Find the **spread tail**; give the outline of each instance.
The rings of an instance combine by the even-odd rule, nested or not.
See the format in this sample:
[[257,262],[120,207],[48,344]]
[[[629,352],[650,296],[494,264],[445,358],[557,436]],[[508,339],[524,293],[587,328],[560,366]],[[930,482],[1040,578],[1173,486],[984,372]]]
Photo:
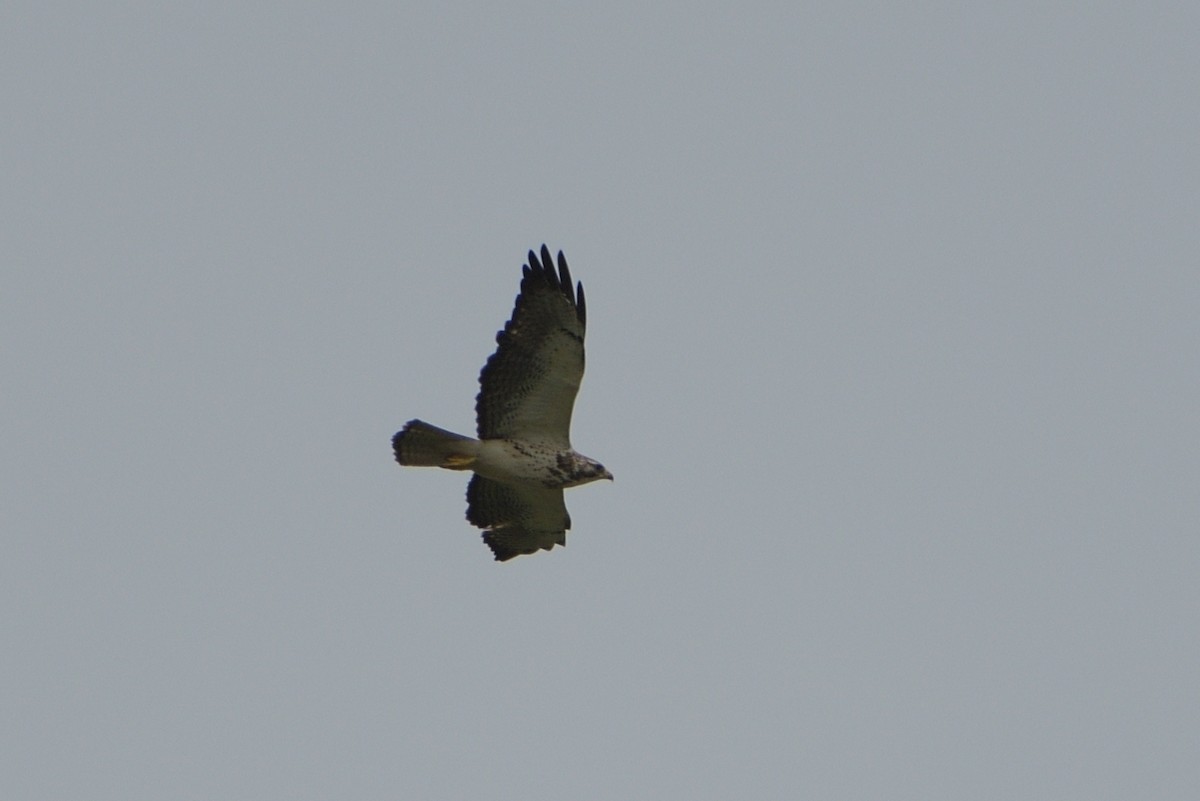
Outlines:
[[433,466],[458,470],[471,469],[478,455],[478,441],[431,425],[419,420],[412,420],[405,425],[403,429],[394,436],[392,441],[396,462],[406,466]]

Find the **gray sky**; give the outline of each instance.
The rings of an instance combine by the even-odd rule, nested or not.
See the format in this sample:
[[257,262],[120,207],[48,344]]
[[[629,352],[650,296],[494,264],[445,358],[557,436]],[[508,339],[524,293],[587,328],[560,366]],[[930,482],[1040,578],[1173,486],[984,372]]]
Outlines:
[[[1191,799],[1200,785],[1200,422],[1200,184],[1195,4],[655,4],[436,4],[436,13],[395,4],[14,4],[0,14],[3,414],[0,418],[0,797],[38,799]],[[464,518],[465,476],[395,466],[389,436],[412,416],[469,433],[478,372],[510,312],[526,250],[543,242],[565,251],[589,298],[589,369],[575,413],[574,444],[613,470],[617,481],[571,490],[568,547],[498,566]]]

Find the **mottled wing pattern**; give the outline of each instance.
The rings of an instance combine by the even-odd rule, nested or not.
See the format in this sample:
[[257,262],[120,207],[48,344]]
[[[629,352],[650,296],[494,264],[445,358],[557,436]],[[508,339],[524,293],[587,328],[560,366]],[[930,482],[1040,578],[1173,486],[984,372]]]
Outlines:
[[556,545],[565,545],[565,531],[570,528],[570,519],[565,506],[562,489],[549,489],[531,485],[509,485],[496,482],[476,474],[472,477],[467,490],[467,519],[475,526],[487,529],[483,535],[483,540],[493,552],[497,561],[505,561],[520,555],[531,554],[539,550],[550,550]]
[[573,287],[567,263],[560,250],[557,260],[557,273],[547,247],[543,244],[540,258],[531,250],[511,319],[497,336],[498,349],[488,360],[480,375],[481,389],[476,400],[478,437],[541,441],[563,448],[569,448],[569,431],[573,405],[584,371],[585,303],[582,284]]

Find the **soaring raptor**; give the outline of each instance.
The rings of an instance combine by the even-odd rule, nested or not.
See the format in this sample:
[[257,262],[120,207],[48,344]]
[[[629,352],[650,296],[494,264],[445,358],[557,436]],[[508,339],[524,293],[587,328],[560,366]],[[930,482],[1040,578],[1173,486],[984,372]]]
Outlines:
[[530,250],[511,320],[496,336],[498,348],[482,368],[476,406],[478,440],[450,432],[416,419],[409,422],[392,439],[396,462],[408,466],[431,466],[474,472],[467,489],[467,520],[484,531],[483,539],[499,562],[565,544],[565,533],[571,524],[562,489],[613,477],[600,463],[574,451],[568,435],[573,407],[584,371],[585,299],[581,282],[574,287],[564,255],[558,252],[557,273],[548,248],[543,244],[540,257]]

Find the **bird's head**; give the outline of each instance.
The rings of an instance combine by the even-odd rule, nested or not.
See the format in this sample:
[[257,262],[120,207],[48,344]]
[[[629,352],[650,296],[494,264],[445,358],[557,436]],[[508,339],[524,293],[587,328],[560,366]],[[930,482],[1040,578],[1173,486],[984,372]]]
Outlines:
[[600,462],[585,458],[581,466],[580,475],[582,479],[581,483],[604,479],[613,480],[613,475]]
[[570,483],[566,486],[576,486],[602,479],[613,480],[613,475],[599,462],[573,452],[569,471]]

